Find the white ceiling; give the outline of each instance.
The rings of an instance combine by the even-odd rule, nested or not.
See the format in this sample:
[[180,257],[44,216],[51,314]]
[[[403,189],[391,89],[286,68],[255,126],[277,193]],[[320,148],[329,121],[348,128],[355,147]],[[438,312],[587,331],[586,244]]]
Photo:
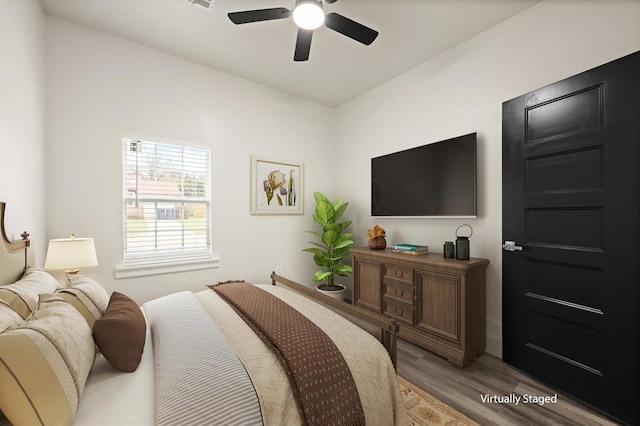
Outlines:
[[226,16],[227,12],[277,7],[292,8],[296,0],[216,0],[211,10],[183,0],[41,0],[45,12],[151,48],[332,107],[338,106],[356,97],[535,4],[540,0],[342,0],[324,6],[326,13],[335,12],[377,30],[380,34],[371,46],[365,46],[323,26],[314,31],[309,61],[294,63],[293,58],[297,29],[291,18],[235,26]]

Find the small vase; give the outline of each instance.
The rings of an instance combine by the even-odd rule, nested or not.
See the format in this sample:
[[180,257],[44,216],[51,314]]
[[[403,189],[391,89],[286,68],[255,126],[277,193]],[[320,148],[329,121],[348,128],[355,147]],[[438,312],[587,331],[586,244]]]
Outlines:
[[384,237],[375,237],[369,239],[368,246],[370,249],[377,250],[381,250],[386,248],[386,238]]

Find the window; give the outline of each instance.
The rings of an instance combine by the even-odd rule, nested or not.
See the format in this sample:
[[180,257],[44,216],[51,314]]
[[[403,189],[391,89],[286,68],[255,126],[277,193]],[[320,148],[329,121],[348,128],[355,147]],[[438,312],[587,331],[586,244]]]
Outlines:
[[210,151],[191,147],[123,137],[123,219],[124,267],[153,266],[212,260],[210,220],[211,203],[210,188]]

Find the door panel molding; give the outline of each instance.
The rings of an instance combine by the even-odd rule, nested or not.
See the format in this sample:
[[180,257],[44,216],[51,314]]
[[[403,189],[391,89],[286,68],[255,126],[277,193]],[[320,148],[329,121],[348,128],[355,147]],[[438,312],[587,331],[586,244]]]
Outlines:
[[595,85],[525,108],[525,124],[526,134],[524,143],[542,142],[569,136],[573,136],[592,131],[604,127],[604,111],[602,99],[603,83]]

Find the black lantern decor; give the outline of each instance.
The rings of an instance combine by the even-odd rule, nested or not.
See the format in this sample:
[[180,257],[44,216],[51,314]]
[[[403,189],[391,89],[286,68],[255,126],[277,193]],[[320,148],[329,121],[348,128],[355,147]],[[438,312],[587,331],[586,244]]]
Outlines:
[[454,242],[452,241],[446,241],[443,246],[443,257],[453,259],[455,256],[455,249]]
[[[470,243],[469,238],[473,235],[473,230],[471,226],[467,224],[464,224],[459,226],[456,230],[456,259],[461,260],[469,260],[470,256]],[[469,228],[471,232],[468,236],[464,236],[458,235],[458,231],[465,226]]]

